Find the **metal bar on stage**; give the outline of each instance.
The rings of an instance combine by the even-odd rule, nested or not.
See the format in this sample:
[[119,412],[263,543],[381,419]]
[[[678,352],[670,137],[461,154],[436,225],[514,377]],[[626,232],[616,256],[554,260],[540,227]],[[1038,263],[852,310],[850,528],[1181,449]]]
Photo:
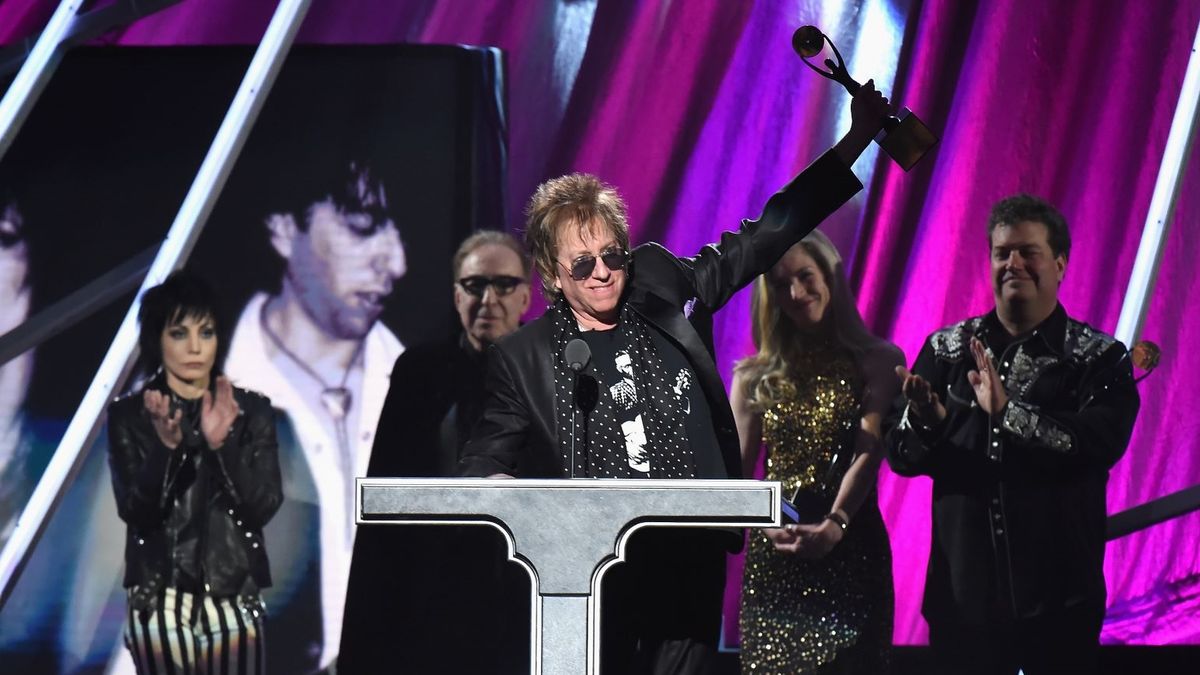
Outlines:
[[63,0],[50,19],[0,102],[0,159],[7,152],[27,116],[61,59],[63,51],[62,40],[69,32],[76,18],[77,13],[84,0]]
[[1149,307],[1149,300],[1154,287],[1169,226],[1182,186],[1185,170],[1197,129],[1197,108],[1200,101],[1200,22],[1198,22],[1192,50],[1161,162],[1151,202],[1115,333],[1116,337],[1130,347],[1140,336]]
[[1111,515],[1107,520],[1106,537],[1110,541],[1192,512],[1200,510],[1200,484],[1190,487]]
[[[101,8],[78,14],[60,41],[60,45],[64,49],[84,43],[99,37],[113,28],[131,23],[143,17],[180,2],[182,0],[121,0]],[[0,78],[20,68],[30,54],[39,36],[27,38],[19,42],[0,49]]]
[[158,244],[138,254],[29,318],[16,327],[0,336],[0,366],[51,338],[107,305],[123,294],[139,286],[156,255]]
[[0,553],[0,609],[8,598],[33,546],[82,463],[83,449],[91,446],[99,430],[101,416],[117,385],[126,378],[134,360],[138,333],[136,318],[142,291],[161,282],[186,261],[248,135],[312,0],[281,0],[187,195],[134,301],[125,316],[91,384],[22,514],[12,535]]

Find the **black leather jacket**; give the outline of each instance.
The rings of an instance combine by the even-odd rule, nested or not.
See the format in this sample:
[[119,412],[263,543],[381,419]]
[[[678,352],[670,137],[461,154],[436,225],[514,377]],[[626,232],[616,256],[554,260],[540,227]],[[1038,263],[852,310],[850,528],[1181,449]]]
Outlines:
[[[135,589],[131,604],[147,606],[164,586],[221,597],[253,594],[272,583],[261,529],[281,505],[282,494],[274,416],[269,399],[255,392],[234,388],[234,396],[240,411],[224,444],[217,450],[210,449],[199,429],[198,402],[174,401],[183,407],[184,440],[173,450],[162,444],[145,409],[141,391],[114,401],[108,408],[109,458],[118,513],[127,524],[125,587]],[[169,393],[161,376],[148,383],[146,387]]]

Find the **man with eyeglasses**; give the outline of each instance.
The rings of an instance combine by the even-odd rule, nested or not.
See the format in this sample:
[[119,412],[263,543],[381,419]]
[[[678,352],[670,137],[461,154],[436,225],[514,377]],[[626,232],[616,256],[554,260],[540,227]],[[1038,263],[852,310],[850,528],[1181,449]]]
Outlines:
[[529,260],[520,244],[507,233],[486,230],[475,233],[462,242],[453,259],[453,300],[463,333],[447,341],[409,347],[396,361],[377,431],[367,475],[381,476],[433,477],[454,475],[461,451],[482,409],[487,347],[516,330],[531,301]]
[[[723,383],[715,367],[711,315],[862,187],[849,168],[879,130],[888,104],[869,81],[852,100],[852,128],[841,141],[768,201],[761,216],[690,257],[678,257],[656,243],[630,248],[625,205],[614,189],[592,176],[577,173],[548,181],[537,188],[527,207],[526,238],[551,307],[544,315],[498,343],[490,352],[485,408],[465,451],[459,472],[472,476],[539,478],[738,478],[741,474],[738,436]],[[655,529],[654,535],[633,537],[626,550],[627,562],[608,571],[602,590],[601,667],[604,674],[715,673],[727,549],[741,545],[740,534]],[[573,339],[587,342],[591,356],[581,373],[572,372],[563,352]],[[581,414],[572,414],[579,384],[594,392]]]
[[[401,653],[406,672],[445,672],[528,673],[528,579],[513,565],[506,565],[506,543],[492,528],[361,528],[355,544],[338,667],[341,672],[372,673],[394,670]],[[516,330],[530,302],[530,263],[521,245],[511,235],[496,231],[480,231],[464,240],[453,258],[453,299],[463,332],[449,340],[410,347],[397,359],[376,435],[367,475],[373,477],[439,477],[453,475],[463,447],[483,408],[487,347]],[[502,620],[513,630],[495,630]],[[472,648],[462,648],[467,634]]]
[[[485,231],[466,239],[455,256],[456,282],[454,290],[454,302],[464,333],[464,338],[478,355],[490,345],[519,327],[521,317],[529,307],[530,299],[528,257],[515,239],[505,233]],[[446,475],[453,475],[454,467],[448,465]],[[460,444],[465,444],[467,433],[459,437]]]

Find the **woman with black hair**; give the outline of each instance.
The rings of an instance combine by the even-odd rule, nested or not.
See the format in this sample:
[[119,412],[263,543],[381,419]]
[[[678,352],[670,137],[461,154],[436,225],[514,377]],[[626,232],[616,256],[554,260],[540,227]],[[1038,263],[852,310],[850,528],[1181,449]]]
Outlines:
[[144,294],[139,312],[140,342],[144,363],[155,372],[140,391],[112,402],[108,411],[110,462],[118,512],[127,525],[124,584],[129,600],[125,640],[139,673],[265,673],[264,609],[258,592],[271,584],[262,528],[280,506],[282,495],[273,411],[267,397],[235,387],[217,370],[220,326],[213,294],[204,281],[181,271]]

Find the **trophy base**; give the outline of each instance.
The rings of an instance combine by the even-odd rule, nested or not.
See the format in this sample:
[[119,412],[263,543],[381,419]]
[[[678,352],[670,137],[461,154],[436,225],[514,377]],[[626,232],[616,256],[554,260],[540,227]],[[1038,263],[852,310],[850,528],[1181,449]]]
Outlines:
[[912,169],[939,140],[921,120],[907,108],[903,108],[897,117],[899,122],[889,129],[885,128],[875,138],[876,143],[898,164],[907,172]]

